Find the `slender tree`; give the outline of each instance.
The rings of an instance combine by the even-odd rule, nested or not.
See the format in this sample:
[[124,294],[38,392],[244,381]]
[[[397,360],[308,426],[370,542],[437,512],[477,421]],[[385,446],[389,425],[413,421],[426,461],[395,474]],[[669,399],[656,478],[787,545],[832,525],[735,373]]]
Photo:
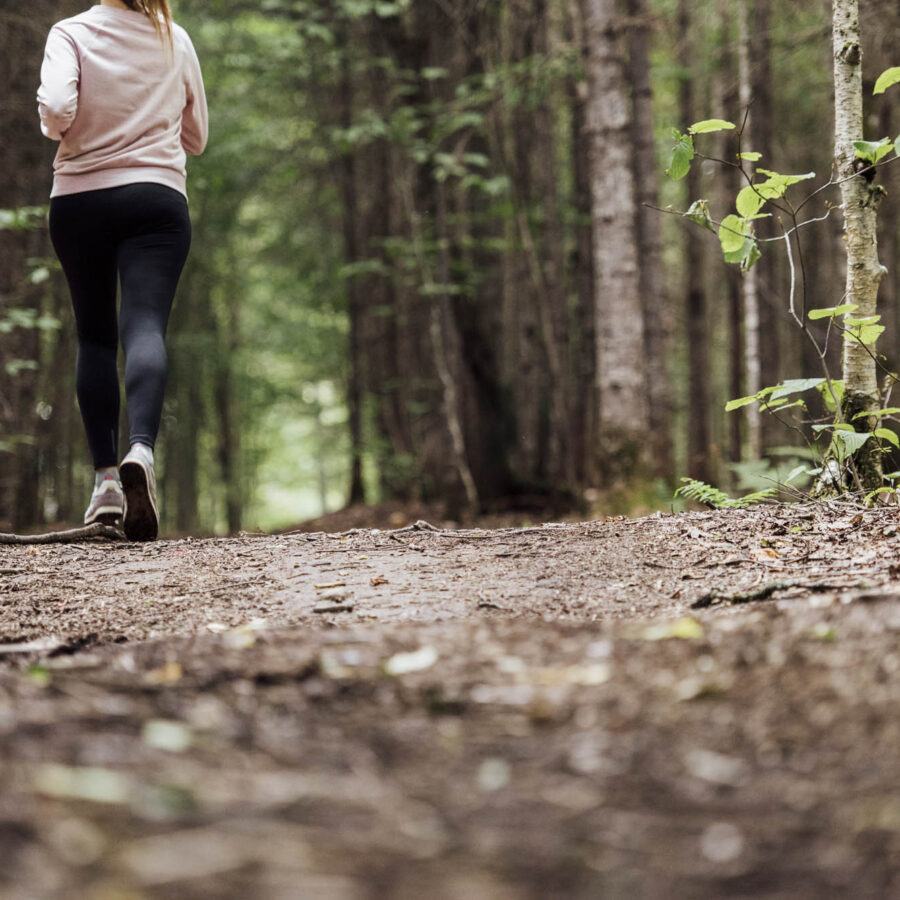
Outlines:
[[[684,233],[684,289],[688,368],[688,475],[705,482],[711,480],[709,408],[709,339],[706,308],[707,300],[703,277],[704,253],[704,236],[696,229],[686,229]],[[679,54],[683,69],[679,92],[680,114],[682,121],[689,123],[695,119],[695,108],[693,82],[693,28],[694,20],[690,0],[680,0],[678,8],[678,28]],[[688,197],[692,199],[699,195],[699,178],[696,166],[692,166],[685,179]]]
[[644,466],[648,417],[644,363],[644,332],[635,228],[637,205],[631,154],[631,116],[623,55],[621,20],[617,17],[615,0],[587,0],[587,28],[589,48],[590,95],[588,105],[588,128],[591,136],[592,214],[594,225],[595,296],[601,457],[607,479],[637,474]]
[[[840,181],[847,259],[845,302],[856,306],[846,318],[861,319],[876,315],[878,288],[885,269],[879,261],[876,235],[878,206],[884,189],[860,175],[854,176],[857,161],[852,143],[863,139],[862,60],[858,0],[833,0],[833,39],[835,106],[835,174]],[[856,418],[857,414],[877,410],[879,403],[874,346],[862,342],[850,327],[846,330],[843,348],[843,377],[844,383],[843,418],[865,432],[872,429],[875,416]],[[873,441],[868,441],[854,457],[862,486],[869,490],[880,486],[882,479],[880,455]]]
[[650,430],[649,441],[654,472],[659,477],[670,480],[674,474],[672,431],[672,399],[670,369],[673,316],[663,277],[662,250],[662,220],[653,207],[658,205],[658,167],[655,148],[653,96],[650,75],[650,50],[651,18],[647,0],[628,0],[627,9],[631,21],[628,44],[628,77],[632,87],[632,123],[633,157],[637,205],[636,238],[640,262],[639,275],[645,328],[644,341],[646,365],[648,411]]
[[[744,324],[745,389],[748,394],[756,394],[762,388],[761,367],[760,327],[759,268],[754,265],[743,274],[742,285]],[[743,121],[744,142],[748,149],[755,149],[754,135],[753,86],[751,68],[751,28],[749,16],[748,0],[740,0],[738,7],[739,35],[739,98]],[[759,403],[745,407],[747,423],[746,454],[750,460],[759,460],[762,448],[762,421]],[[752,163],[747,163],[748,167],[752,170]]]

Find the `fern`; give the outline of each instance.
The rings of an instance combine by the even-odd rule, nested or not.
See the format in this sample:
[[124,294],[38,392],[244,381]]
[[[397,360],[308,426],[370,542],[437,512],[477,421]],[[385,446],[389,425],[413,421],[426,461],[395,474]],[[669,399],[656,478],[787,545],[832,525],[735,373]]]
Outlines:
[[744,508],[750,505],[774,497],[777,493],[777,488],[769,488],[751,493],[739,498],[733,498],[716,487],[684,476],[681,480],[684,484],[674,492],[676,497],[683,497],[695,500],[715,509],[734,508]]

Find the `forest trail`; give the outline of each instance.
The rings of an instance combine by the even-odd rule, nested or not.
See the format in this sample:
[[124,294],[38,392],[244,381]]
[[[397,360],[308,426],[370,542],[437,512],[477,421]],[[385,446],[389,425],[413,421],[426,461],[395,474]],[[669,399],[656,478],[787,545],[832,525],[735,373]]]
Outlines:
[[401,530],[167,541],[147,545],[93,544],[0,548],[0,897],[159,898],[476,898],[884,897],[900,895],[900,512],[836,504],[756,508],[490,531]]

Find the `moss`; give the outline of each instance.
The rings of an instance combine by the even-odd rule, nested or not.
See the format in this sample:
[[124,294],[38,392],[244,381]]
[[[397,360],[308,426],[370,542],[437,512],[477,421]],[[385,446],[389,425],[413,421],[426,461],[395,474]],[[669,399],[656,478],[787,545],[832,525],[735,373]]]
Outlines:
[[[862,487],[866,491],[871,491],[883,486],[883,477],[881,460],[882,454],[875,440],[869,440],[853,455],[852,459]],[[858,392],[847,392],[842,401],[842,413],[845,421],[851,423],[857,431],[869,431],[875,425],[867,418],[855,419],[858,414],[873,409],[873,401],[868,395]],[[846,486],[851,489],[857,488],[852,476],[849,472],[845,477]]]

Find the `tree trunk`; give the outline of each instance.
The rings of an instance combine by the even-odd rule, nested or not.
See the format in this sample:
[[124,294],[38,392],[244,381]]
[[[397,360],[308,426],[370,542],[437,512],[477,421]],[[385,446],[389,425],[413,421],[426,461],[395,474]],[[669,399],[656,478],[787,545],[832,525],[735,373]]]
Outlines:
[[[361,339],[363,303],[360,293],[361,282],[357,272],[347,280],[348,350],[348,363],[347,398],[350,441],[350,478],[348,496],[348,505],[364,503],[365,495],[362,473],[362,450],[363,446],[362,415],[363,392],[362,381],[362,364],[363,344]],[[362,243],[358,233],[360,218],[357,200],[357,184],[355,150],[347,149],[340,159],[340,178],[343,212],[344,249],[346,262],[351,265],[361,260]],[[345,53],[340,86],[340,114],[342,127],[349,128],[353,119],[353,96],[349,60]]]
[[[862,74],[858,0],[833,0],[833,38],[835,105],[835,173],[841,184],[847,259],[845,302],[855,304],[856,308],[847,318],[863,318],[876,315],[878,287],[885,270],[878,259],[876,231],[878,205],[883,192],[882,188],[861,176],[853,177],[855,158],[852,142],[863,138]],[[873,345],[867,346],[852,338],[848,330],[843,343],[843,375],[844,383],[843,418],[863,432],[875,426],[875,417],[854,418],[859,412],[878,409],[879,401]],[[873,490],[882,483],[880,456],[874,441],[868,441],[853,458],[862,489]]]
[[[573,416],[577,427],[575,431],[576,450],[575,454],[576,468],[580,483],[595,486],[599,479],[596,463],[597,419],[599,408],[597,389],[596,345],[594,312],[595,306],[594,296],[595,282],[590,192],[590,141],[586,129],[586,115],[587,81],[573,83],[570,93],[571,117],[572,166],[574,193],[573,202],[577,215],[574,240],[573,276],[577,298],[576,331],[578,336],[575,370],[579,390],[575,392]],[[583,35],[577,35],[576,46],[583,47]]]
[[647,0],[628,0],[627,11],[632,21],[629,36],[628,77],[632,87],[633,119],[632,123],[633,157],[637,206],[637,240],[640,263],[639,273],[644,322],[644,339],[649,425],[649,447],[655,476],[670,481],[674,475],[672,440],[672,399],[669,367],[673,327],[670,299],[664,285],[662,257],[662,217],[654,207],[658,205],[658,169],[654,137],[654,117],[649,55],[650,17]]
[[591,136],[592,214],[594,225],[594,244],[598,379],[600,399],[599,424],[603,475],[607,482],[639,476],[644,467],[648,421],[644,361],[644,331],[635,230],[637,211],[631,156],[631,126],[627,88],[614,0],[587,0],[587,26],[589,53],[590,96],[588,103],[588,129]]
[[[690,477],[707,482],[711,481],[709,410],[709,368],[706,299],[703,277],[704,237],[696,227],[684,229],[684,288],[688,367],[688,451],[687,472]],[[693,46],[692,33],[693,25],[690,0],[680,0],[678,11],[678,31],[682,70],[679,98],[681,122],[688,124],[695,120],[692,61]],[[689,203],[698,198],[699,176],[696,166],[692,166],[685,179]]]
[[[754,266],[744,273],[742,283],[744,326],[745,389],[747,395],[757,393],[761,388],[760,323],[758,268]],[[753,97],[751,69],[751,34],[747,0],[740,0],[738,8],[739,32],[739,96],[740,114],[744,117],[743,148],[755,150],[753,122],[754,116],[752,107]],[[760,460],[762,447],[762,429],[760,404],[754,403],[745,407],[747,426],[746,456],[751,460]],[[753,166],[749,161],[746,165],[752,174]]]

